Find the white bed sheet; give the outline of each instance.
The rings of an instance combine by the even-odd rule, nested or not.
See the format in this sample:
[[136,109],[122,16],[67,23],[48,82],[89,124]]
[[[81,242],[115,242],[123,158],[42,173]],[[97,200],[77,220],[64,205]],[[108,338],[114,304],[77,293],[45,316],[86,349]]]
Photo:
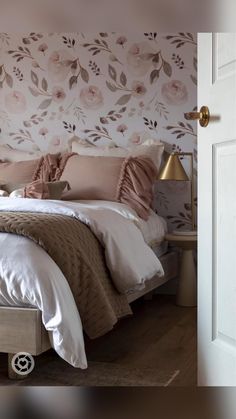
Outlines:
[[[10,234],[0,233],[0,305],[19,306],[33,306],[39,308],[42,312],[42,317],[45,328],[49,331],[52,345],[60,356],[75,367],[86,368],[87,365],[81,320],[68,284],[60,269],[44,250],[27,238]],[[156,274],[163,275],[163,270],[158,259],[144,241],[141,231],[142,220],[137,217],[136,213],[123,204],[114,207],[111,203],[92,202],[82,203],[74,202],[22,199],[0,198],[0,211],[30,211],[56,213],[75,217],[87,224],[105,248],[106,260],[115,284],[122,293],[143,288],[146,281]]]

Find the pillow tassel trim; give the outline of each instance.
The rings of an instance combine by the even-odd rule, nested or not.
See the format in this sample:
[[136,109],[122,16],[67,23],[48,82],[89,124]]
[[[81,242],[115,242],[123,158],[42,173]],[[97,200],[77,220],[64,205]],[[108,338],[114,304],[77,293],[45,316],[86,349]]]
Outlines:
[[138,158],[130,157],[124,160],[121,169],[119,181],[117,187],[116,200],[126,204],[132,207],[136,211],[139,216],[145,220],[147,220],[150,213],[150,209],[153,198],[153,189],[152,187],[157,177],[157,170],[153,162],[148,158],[144,156],[139,156]]
[[45,154],[47,155],[41,157],[39,160],[37,167],[34,173],[32,178],[32,182],[39,180],[46,182],[50,182],[57,181],[59,180],[67,162],[70,157],[76,154],[77,153],[66,153],[64,154],[59,153],[55,154]]

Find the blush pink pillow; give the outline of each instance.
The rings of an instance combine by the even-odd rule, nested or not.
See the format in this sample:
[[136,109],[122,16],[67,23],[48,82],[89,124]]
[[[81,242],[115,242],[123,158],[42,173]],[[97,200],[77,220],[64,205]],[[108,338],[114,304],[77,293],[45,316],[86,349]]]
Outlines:
[[126,204],[133,208],[141,218],[147,219],[148,217],[153,197],[152,187],[157,175],[157,170],[153,162],[148,158],[144,156],[124,158],[114,157],[101,157],[74,155],[68,159],[61,176],[59,180],[65,180],[69,182],[71,190],[63,194],[62,199],[69,200],[103,200],[121,202]]
[[74,137],[72,141],[72,152],[76,152],[80,155],[91,156],[116,157],[123,157],[121,158],[133,157],[146,156],[150,158],[156,166],[157,170],[161,169],[160,168],[162,157],[164,150],[164,144],[158,140],[147,139],[141,144],[134,144],[126,147],[114,146],[104,146],[106,147],[97,146],[88,142],[84,144],[78,137]]
[[0,162],[0,183],[26,184],[31,182],[34,176],[37,171],[40,161],[40,159],[36,159],[34,160],[14,162]]
[[43,153],[39,151],[35,152],[29,152],[21,150],[17,150],[12,148],[8,145],[4,144],[6,145],[0,145],[0,154],[1,160],[11,162],[25,161],[32,160],[36,159],[41,157]]

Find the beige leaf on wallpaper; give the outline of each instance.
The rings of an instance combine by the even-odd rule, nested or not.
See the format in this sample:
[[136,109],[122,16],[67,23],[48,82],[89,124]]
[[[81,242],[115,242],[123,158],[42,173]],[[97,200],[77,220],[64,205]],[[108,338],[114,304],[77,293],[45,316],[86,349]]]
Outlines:
[[46,99],[39,105],[39,109],[43,109],[42,110],[47,108],[49,105],[50,107],[50,105],[52,101],[52,99]]
[[155,69],[151,72],[150,77],[150,83],[153,84],[159,77],[160,70]]
[[35,97],[39,96],[39,95],[38,91],[33,88],[31,88],[30,86],[28,87],[32,95]]
[[163,70],[165,74],[169,77],[171,77],[172,73],[172,68],[170,64],[164,60],[163,61]]
[[42,80],[42,87],[44,91],[47,91],[48,87],[48,84],[46,79],[44,77]]
[[27,121],[24,121],[23,124],[26,128],[30,128],[32,125],[31,126],[31,122]]
[[36,85],[38,88],[38,82],[39,82],[37,74],[35,72],[31,71],[31,79],[34,85]]
[[74,85],[78,84],[77,83],[77,76],[71,76],[69,80],[69,88],[72,89]]
[[13,87],[13,79],[10,74],[6,73],[5,77],[7,85],[11,88]]
[[154,53],[152,60],[152,62],[158,64],[160,60],[160,52],[159,52],[155,54]]
[[122,72],[120,76],[120,81],[123,86],[126,86],[127,80],[126,76],[124,72]]
[[127,103],[128,103],[129,99],[130,101],[131,95],[132,94],[128,94],[121,96],[117,102],[114,104],[118,105],[116,104],[120,105],[123,105]]
[[116,86],[111,83],[107,81],[106,80],[106,84],[109,90],[113,92],[117,91],[117,90]]
[[89,79],[89,74],[87,70],[85,68],[81,67],[81,77],[84,82],[88,83]]
[[26,45],[29,45],[30,44],[30,40],[27,38],[22,38],[22,42]]
[[109,64],[108,67],[108,72],[111,78],[115,81],[116,81],[117,75],[115,68]]
[[190,76],[190,77],[192,81],[196,86],[197,84],[197,78],[193,75]]

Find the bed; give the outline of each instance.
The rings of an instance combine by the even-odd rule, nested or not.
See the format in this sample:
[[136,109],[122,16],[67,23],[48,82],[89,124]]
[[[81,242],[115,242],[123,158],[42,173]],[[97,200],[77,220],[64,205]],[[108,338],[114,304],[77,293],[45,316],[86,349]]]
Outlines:
[[[68,305],[60,313],[55,313],[49,318],[42,319],[42,308],[38,302],[38,308],[33,307],[32,298],[25,295],[25,291],[21,293],[21,298],[17,298],[15,294],[16,286],[15,278],[11,277],[13,268],[10,268],[9,277],[15,284],[10,298],[10,286],[8,281],[9,289],[4,291],[3,284],[1,284],[0,301],[0,351],[9,353],[9,359],[17,352],[28,352],[33,355],[37,355],[43,352],[53,345],[57,352],[67,361],[75,366],[86,367],[86,360],[81,358],[81,352],[84,353],[81,321],[77,317],[75,306],[72,310],[71,295],[66,298],[67,289],[62,292],[61,304]],[[115,220],[125,222],[125,230],[128,224],[131,228],[129,232],[130,241],[127,246],[135,240],[145,237],[153,247],[156,243],[156,251],[160,254],[159,259],[164,271],[165,275],[160,274],[134,287],[129,284],[126,293],[123,289],[119,289],[129,304],[133,301],[150,292],[167,281],[177,276],[178,265],[176,252],[166,253],[166,247],[162,248],[166,228],[164,220],[153,212],[148,223],[136,217],[132,218],[134,212],[124,205],[104,202],[68,203],[59,204],[63,211],[81,208],[78,215],[84,219],[85,215],[87,224],[90,216],[90,224],[95,234],[99,236],[97,229],[98,218],[93,214],[100,214],[101,209],[106,218],[112,214]],[[38,264],[41,275],[42,265],[46,266],[47,271],[51,268],[53,272],[57,269],[55,274],[57,285],[60,277],[61,283],[60,287],[65,286],[65,281],[61,272],[46,252],[35,243],[25,237],[7,233],[0,233],[0,238],[6,249],[11,249],[11,255],[5,250],[5,255],[9,260],[8,264],[14,263],[16,273],[25,269],[31,269],[37,272],[36,262]],[[70,334],[75,334],[74,341],[78,340],[83,347],[71,349],[72,355],[65,356],[63,352],[66,348],[59,349],[59,344],[55,343],[61,336],[54,336],[54,342],[50,339],[45,327],[52,331],[52,322],[56,320],[57,316],[63,316],[62,328],[66,327],[65,315],[73,320],[75,324],[79,323],[79,333],[73,329]],[[19,221],[19,215],[33,209],[37,211],[58,212],[58,202],[54,201],[48,201],[20,199],[10,199],[2,198],[0,216],[2,211],[10,211],[17,216]],[[80,352],[80,361],[78,365],[73,358],[73,351]],[[28,267],[22,265],[23,256],[29,254]],[[141,252],[149,247],[143,240]],[[9,376],[16,377],[11,370],[11,364],[9,361]],[[67,335],[65,341],[71,340],[71,335]],[[133,232],[138,233],[134,240],[132,236]],[[1,258],[4,258],[4,251],[2,246]],[[111,329],[118,319],[115,319],[111,324]],[[115,254],[120,262],[122,256]],[[128,254],[125,263],[132,257]],[[27,288],[32,288],[32,284],[27,283]],[[124,311],[120,317],[130,313]],[[28,270],[24,277],[30,276]],[[110,253],[114,252],[114,249],[110,248]],[[124,275],[129,273],[123,269]],[[44,313],[49,309],[45,306]],[[136,225],[139,219],[140,227]],[[0,276],[4,276],[1,270]],[[56,301],[60,301],[58,295]],[[121,212],[127,216],[120,215]],[[104,231],[104,226],[100,228]],[[109,255],[107,261],[109,265]],[[31,303],[31,307],[26,306]],[[103,333],[98,333],[95,337]]]
[[[151,187],[156,174],[156,168],[150,167],[150,160],[143,156],[137,159],[114,159],[118,168],[113,174],[112,179],[113,194],[117,187],[121,190],[124,199],[108,201],[102,199],[104,175],[100,176],[100,167],[106,165],[108,160],[104,160],[97,165],[98,174],[96,178],[98,182],[97,190],[100,195],[97,200],[75,199],[78,193],[78,181],[74,182],[74,171],[69,183],[73,185],[71,193],[62,202],[57,199],[37,199],[33,196],[23,198],[0,198],[0,351],[9,354],[9,376],[14,378],[15,374],[10,367],[13,354],[24,351],[36,356],[52,346],[61,357],[75,367],[86,368],[87,364],[83,335],[84,331],[90,338],[95,338],[111,330],[120,319],[132,313],[130,303],[143,295],[150,294],[153,290],[167,281],[177,276],[178,268],[177,253],[167,252],[166,244],[163,240],[166,233],[166,222],[150,209],[151,195]],[[84,183],[92,182],[88,187],[86,183],[86,193],[97,182],[88,180],[83,171],[80,178],[87,180],[81,182],[79,196],[84,193]],[[34,164],[38,164],[36,160],[24,166],[24,177],[28,166],[32,172]],[[129,167],[123,185],[120,179],[120,174]],[[46,161],[46,169],[52,161],[54,157],[49,155]],[[110,185],[104,196],[107,199],[112,189]],[[111,158],[109,165],[113,171],[115,166]],[[70,177],[70,171],[67,172],[64,181]],[[137,178],[137,172],[141,171],[141,177]],[[89,164],[86,157],[85,170]],[[80,160],[79,168],[84,167]],[[66,167],[66,158],[62,164]],[[14,171],[16,178],[19,174]]]
[[[16,373],[12,368],[11,361],[14,354],[21,352],[27,352],[34,356],[39,355],[53,347],[52,346],[49,337],[48,332],[45,328],[42,322],[42,315],[41,311],[35,308],[10,307],[0,306],[0,338],[0,352],[8,354],[8,376],[12,379],[17,379],[26,378],[16,374]],[[152,278],[142,291],[135,292],[127,296],[127,300],[130,304],[142,296],[148,296],[160,286],[168,281],[177,277],[178,273],[178,256],[177,252],[171,251],[160,257],[161,262],[165,271],[165,275],[160,278]]]

